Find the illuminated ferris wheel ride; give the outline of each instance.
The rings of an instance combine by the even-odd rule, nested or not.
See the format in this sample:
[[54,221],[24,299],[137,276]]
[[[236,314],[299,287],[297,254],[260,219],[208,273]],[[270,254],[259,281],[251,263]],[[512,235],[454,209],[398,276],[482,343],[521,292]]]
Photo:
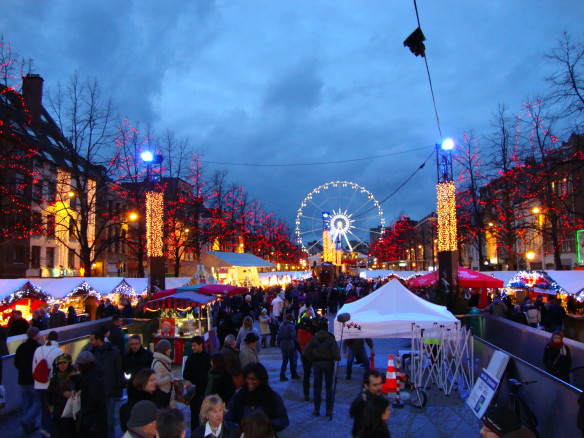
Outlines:
[[295,224],[295,233],[297,242],[306,253],[310,254],[322,251],[325,246],[324,236],[329,236],[334,246],[338,249],[347,250],[351,252],[366,251],[370,242],[382,235],[385,227],[385,221],[383,211],[380,204],[369,190],[358,184],[348,181],[331,181],[314,188],[303,200],[298,208]]

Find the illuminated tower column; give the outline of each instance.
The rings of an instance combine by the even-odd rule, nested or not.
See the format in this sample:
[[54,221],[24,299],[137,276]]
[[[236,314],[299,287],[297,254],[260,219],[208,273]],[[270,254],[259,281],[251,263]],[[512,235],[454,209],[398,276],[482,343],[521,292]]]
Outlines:
[[141,156],[147,167],[146,183],[147,190],[145,194],[146,224],[146,244],[147,256],[149,259],[149,292],[153,293],[156,289],[161,290],[165,289],[165,268],[164,245],[164,194],[156,189],[151,173],[152,164],[162,164],[162,155],[155,155],[148,151],[144,151]]
[[438,181],[437,184],[437,203],[438,231],[437,241],[438,259],[439,287],[447,293],[455,292],[458,286],[457,275],[458,264],[457,241],[456,196],[455,184],[453,179],[452,152],[455,142],[451,139],[445,139],[440,146],[436,144]]

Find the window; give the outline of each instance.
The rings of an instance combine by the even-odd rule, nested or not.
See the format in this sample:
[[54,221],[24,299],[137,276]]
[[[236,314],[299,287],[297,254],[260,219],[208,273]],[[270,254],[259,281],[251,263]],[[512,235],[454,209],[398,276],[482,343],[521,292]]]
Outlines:
[[49,181],[46,186],[47,188],[47,202],[55,202],[56,199],[57,185],[55,181]]
[[55,248],[53,247],[48,247],[45,249],[46,253],[46,266],[49,268],[53,268],[55,265]]
[[55,230],[56,224],[54,215],[47,215],[46,228],[46,233],[48,237],[55,237]]
[[33,268],[40,268],[40,253],[41,247],[39,246],[32,246],[31,249],[31,258],[30,267]]
[[32,234],[36,235],[40,234],[42,227],[42,213],[38,211],[33,211],[31,217],[31,230]]
[[75,269],[75,251],[71,249],[69,249],[68,254],[68,265],[69,269]]
[[33,183],[33,188],[32,195],[34,200],[37,201],[41,201],[43,197],[43,187],[44,185],[42,180],[38,179]]
[[25,175],[20,173],[15,173],[14,176],[14,193],[17,195],[24,195],[26,186],[25,183]]
[[22,246],[12,246],[11,249],[10,253],[11,257],[11,262],[15,264],[24,264],[25,262],[25,248]]
[[69,221],[69,225],[68,229],[69,233],[69,239],[75,239],[76,234],[76,222],[74,218],[70,216]]

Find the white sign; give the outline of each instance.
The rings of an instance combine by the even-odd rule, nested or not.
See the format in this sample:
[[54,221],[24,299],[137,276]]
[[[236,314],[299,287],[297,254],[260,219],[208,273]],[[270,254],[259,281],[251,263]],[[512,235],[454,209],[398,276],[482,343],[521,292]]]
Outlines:
[[494,396],[500,381],[494,377],[485,369],[483,369],[472,390],[470,395],[466,401],[467,405],[471,408],[473,412],[479,419],[483,417]]

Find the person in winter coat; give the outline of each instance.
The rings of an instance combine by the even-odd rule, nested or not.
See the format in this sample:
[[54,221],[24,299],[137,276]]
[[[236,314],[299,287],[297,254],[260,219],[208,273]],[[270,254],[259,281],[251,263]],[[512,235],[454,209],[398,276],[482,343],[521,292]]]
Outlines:
[[200,412],[200,425],[195,429],[191,435],[192,438],[206,438],[210,437],[223,438],[239,438],[237,425],[225,420],[225,403],[221,397],[216,394],[212,394],[205,397],[202,404]]
[[9,336],[14,336],[27,333],[29,327],[29,323],[22,317],[22,312],[17,310],[13,312],[13,316],[9,322]]
[[299,347],[301,351],[301,358],[303,370],[303,383],[304,401],[310,401],[310,378],[312,367],[311,362],[306,358],[304,353],[306,346],[315,333],[315,328],[308,316],[301,319],[297,333],[297,338]]
[[209,372],[209,378],[205,393],[206,396],[213,394],[217,394],[221,399],[227,403],[230,401],[236,389],[231,375],[227,372],[225,362],[223,355],[219,353],[212,356],[211,359],[211,369]]
[[319,330],[312,338],[307,345],[304,352],[307,359],[312,363],[312,367],[314,371],[314,408],[313,415],[320,416],[321,394],[323,378],[325,382],[326,402],[326,415],[330,417],[332,414],[333,401],[332,396],[332,387],[333,381],[334,363],[340,360],[340,355],[338,347],[333,335],[328,332],[328,321],[324,317],[319,323]]
[[125,342],[125,337],[124,332],[122,328],[123,324],[123,318],[119,315],[114,315],[112,318],[112,325],[109,331],[108,339],[111,344],[116,346],[122,355],[124,354],[126,349]]
[[43,431],[51,431],[51,418],[46,391],[48,389],[50,380],[53,374],[53,365],[56,358],[62,354],[58,344],[58,333],[52,330],[48,335],[46,344],[36,349],[34,354],[32,367],[33,371],[34,387],[38,392],[41,402],[41,425]]
[[245,367],[243,372],[244,376],[245,384],[233,397],[228,407],[227,420],[241,425],[243,419],[256,412],[263,412],[270,420],[275,431],[279,432],[285,429],[289,424],[289,420],[286,408],[280,395],[271,388],[268,383],[268,375],[264,366],[258,363],[252,363]]
[[161,339],[155,346],[151,368],[155,371],[158,387],[164,394],[165,398],[164,406],[167,407],[174,402],[171,400],[173,385],[175,379],[172,370],[172,361],[170,357],[171,351],[172,351],[170,342],[165,339]]
[[258,318],[260,331],[261,343],[262,348],[268,348],[268,340],[270,336],[271,332],[270,325],[270,317],[268,314],[267,309],[262,309],[261,313]]
[[557,331],[552,334],[551,339],[545,347],[544,350],[543,360],[546,371],[555,376],[569,383],[569,375],[572,363],[570,349],[563,342],[563,334],[561,331]]
[[46,313],[41,314],[41,310],[38,309],[33,311],[33,315],[31,321],[31,325],[37,327],[40,331],[48,329],[49,327],[48,321],[46,317],[44,316]]
[[[251,316],[246,316],[243,320],[242,326],[240,328],[238,332],[236,340],[236,344],[237,348],[241,348],[241,345],[248,333],[255,333],[257,336],[258,334],[257,330],[253,326],[253,320]],[[257,350],[259,353],[259,344]]]
[[563,327],[563,323],[566,313],[560,302],[557,298],[553,297],[548,300],[550,304],[547,309],[546,316],[544,319],[544,324],[547,330],[551,332],[560,331]]
[[64,409],[68,399],[71,397],[75,388],[78,383],[79,375],[77,371],[72,365],[72,360],[70,354],[61,354],[54,360],[54,367],[55,371],[50,381],[47,392],[49,408],[52,417],[53,433],[59,438],[75,438],[75,424],[73,418],[61,418]]
[[243,419],[240,429],[241,431],[241,437],[248,438],[275,438],[275,433],[269,418],[262,412],[254,412]]
[[389,401],[385,398],[379,396],[368,401],[363,412],[362,420],[358,434],[358,438],[390,438],[389,430],[387,425],[387,421],[390,416],[390,410]]
[[53,309],[50,315],[49,320],[49,324],[50,328],[55,328],[65,326],[67,322],[67,318],[64,312],[60,310],[60,304],[54,304]]
[[129,380],[133,378],[137,372],[145,368],[150,368],[153,358],[153,353],[142,346],[142,341],[140,335],[133,335],[129,338],[128,345],[128,350],[123,359],[123,370],[126,375],[130,375]]
[[78,322],[78,318],[74,307],[69,305],[67,315],[67,319],[66,324],[69,325],[75,324]]
[[29,327],[27,331],[27,340],[17,348],[14,360],[14,365],[18,371],[18,382],[21,392],[21,410],[22,414],[20,424],[27,435],[29,435],[38,428],[38,417],[40,413],[41,400],[38,394],[34,388],[33,369],[32,364],[35,351],[40,346],[39,341],[43,339],[39,334],[39,329],[36,327]]
[[287,381],[286,370],[289,361],[292,380],[293,379],[300,379],[297,373],[297,345],[296,330],[294,324],[294,319],[293,315],[289,314],[285,316],[285,321],[280,325],[277,336],[277,343],[281,350],[282,358],[282,362],[280,372],[280,381]]
[[272,317],[278,321],[282,321],[285,305],[285,296],[284,292],[280,292],[272,301],[271,305],[272,307]]
[[124,386],[124,381],[122,367],[122,357],[120,352],[117,347],[108,342],[105,342],[105,336],[107,329],[103,327],[90,335],[89,343],[91,344],[91,352],[94,356],[97,364],[100,368],[103,375],[104,387],[106,395],[107,423],[107,438],[114,438],[114,420],[115,406],[122,394],[122,390]]
[[195,394],[190,403],[191,413],[191,430],[194,430],[199,424],[199,415],[201,404],[204,398],[209,378],[209,371],[211,367],[210,358],[208,354],[204,349],[204,339],[200,336],[194,336],[192,339],[192,352],[186,361],[183,374],[183,378],[191,382],[195,387]]
[[130,416],[133,407],[141,401],[146,400],[153,402],[157,407],[161,409],[166,407],[166,395],[158,387],[155,372],[149,368],[145,368],[140,370],[136,373],[128,386],[128,399],[126,403],[121,406],[119,411],[120,419],[120,426],[124,433],[127,429],[127,422]]
[[242,369],[238,351],[235,346],[235,336],[231,334],[225,337],[224,344],[220,352],[224,356],[227,372],[235,379],[240,377],[242,373]]
[[257,342],[260,338],[254,333],[252,332],[247,334],[242,345],[241,350],[239,356],[242,369],[247,365],[251,363],[258,363],[259,361],[257,350]]
[[77,436],[85,438],[103,438],[107,436],[106,403],[107,397],[104,377],[102,373],[101,368],[97,365],[95,356],[89,351],[82,351],[77,358],[76,365],[80,374],[78,382],[75,389],[81,392],[81,402],[80,410],[78,414],[78,425],[79,431]]
[[373,399],[383,397],[382,390],[382,376],[378,371],[373,369],[365,372],[363,379],[363,385],[359,395],[355,398],[351,404],[349,412],[349,416],[353,419],[352,436],[357,437],[360,430],[364,412],[369,401]]

